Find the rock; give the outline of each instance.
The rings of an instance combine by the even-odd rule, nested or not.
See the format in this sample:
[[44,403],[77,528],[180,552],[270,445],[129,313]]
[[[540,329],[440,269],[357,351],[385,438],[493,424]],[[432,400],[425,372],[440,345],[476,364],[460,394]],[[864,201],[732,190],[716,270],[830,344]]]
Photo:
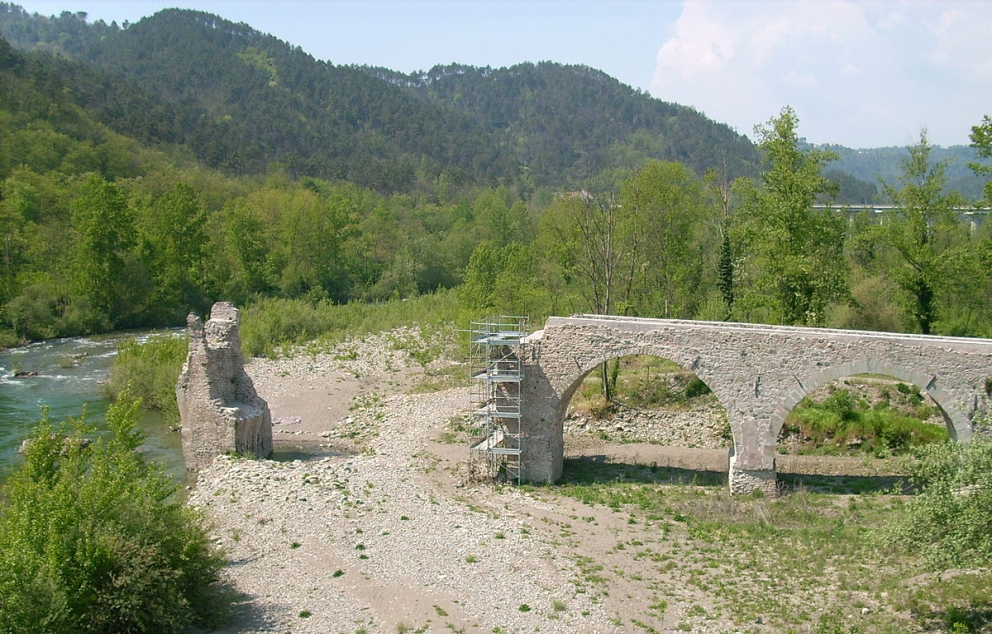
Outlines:
[[205,324],[193,313],[188,317],[189,353],[181,373],[176,390],[181,422],[182,446],[187,468],[194,470],[209,466],[218,455],[231,452],[266,457],[272,453],[272,430],[271,415],[267,404],[257,393],[250,377],[245,372],[238,331],[239,311],[231,303],[219,302],[212,307],[210,320]]
[[[59,453],[64,456],[73,448],[74,442],[79,449],[82,450],[88,449],[92,444],[92,440],[88,438],[80,438],[68,436],[62,436],[63,450]],[[34,439],[28,438],[22,441],[17,453],[25,456]]]

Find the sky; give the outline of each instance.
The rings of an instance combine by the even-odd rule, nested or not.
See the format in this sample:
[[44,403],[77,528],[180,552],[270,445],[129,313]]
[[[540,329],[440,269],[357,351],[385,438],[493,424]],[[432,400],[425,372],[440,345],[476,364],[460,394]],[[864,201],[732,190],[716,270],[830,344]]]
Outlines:
[[86,12],[89,19],[132,23],[170,6],[206,11],[275,36],[333,64],[366,64],[408,73],[454,62],[496,68],[527,62],[550,61],[594,67],[661,100],[687,105],[755,140],[755,127],[778,115],[784,106],[792,106],[799,119],[798,134],[813,143],[835,143],[854,148],[916,145],[924,129],[934,145],[967,145],[971,128],[992,112],[992,2],[981,0],[227,0],[13,0],[30,13]]

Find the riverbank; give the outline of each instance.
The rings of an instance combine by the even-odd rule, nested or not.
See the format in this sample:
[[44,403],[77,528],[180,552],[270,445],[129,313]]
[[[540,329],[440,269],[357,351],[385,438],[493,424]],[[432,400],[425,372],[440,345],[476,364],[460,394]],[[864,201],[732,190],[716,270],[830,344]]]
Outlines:
[[466,446],[438,444],[439,435],[468,410],[468,389],[457,388],[423,395],[406,393],[423,373],[406,351],[394,348],[395,333],[346,343],[326,353],[271,360],[253,359],[246,367],[260,395],[268,400],[275,422],[274,443],[282,448],[348,450],[353,455],[286,462],[222,458],[200,475],[190,502],[206,509],[219,544],[229,553],[228,580],[245,597],[236,620],[226,632],[344,632],[429,631],[544,632],[616,631],[606,611],[589,595],[577,595],[573,583],[579,570],[545,535],[545,527],[523,508],[546,505],[513,488],[466,487],[464,483]]

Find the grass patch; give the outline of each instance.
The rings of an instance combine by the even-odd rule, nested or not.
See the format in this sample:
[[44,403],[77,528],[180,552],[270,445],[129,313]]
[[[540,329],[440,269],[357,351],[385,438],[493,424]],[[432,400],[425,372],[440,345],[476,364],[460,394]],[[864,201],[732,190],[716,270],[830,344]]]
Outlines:
[[[240,330],[242,350],[246,357],[257,356],[275,356],[277,347],[320,340],[329,346],[353,336],[388,331],[415,323],[423,330],[449,323],[463,323],[468,321],[467,315],[463,315],[455,291],[440,290],[434,293],[408,299],[376,303],[354,302],[342,305],[326,301],[313,302],[302,299],[261,299],[243,308]],[[417,361],[425,364],[435,357],[431,352],[418,350],[412,355]]]
[[[626,575],[627,582],[641,585],[628,591],[651,597],[659,588],[682,586],[701,599],[683,615],[678,627],[693,632],[717,616],[738,623],[764,623],[769,632],[858,632],[862,634],[890,634],[896,632],[992,632],[992,570],[958,570],[939,577],[929,572],[923,557],[901,551],[888,539],[884,529],[902,522],[908,507],[905,496],[877,492],[844,495],[818,493],[798,484],[778,499],[730,495],[721,476],[637,465],[597,463],[587,459],[567,459],[561,484],[530,488],[534,495],[564,498],[611,509],[622,521],[644,532],[610,553],[612,570],[642,570],[644,575]],[[640,615],[631,614],[631,623],[650,631],[665,614],[672,599],[656,595],[651,606]],[[579,584],[591,586],[607,581],[600,562],[581,556],[576,559]],[[856,622],[837,616],[855,614]]]
[[162,412],[167,422],[173,424],[180,422],[175,391],[178,378],[188,353],[188,341],[186,336],[159,335],[151,337],[142,344],[132,337],[127,338],[118,343],[116,355],[111,365],[106,391],[110,399],[115,399],[125,391],[138,398],[145,409],[154,409]]
[[891,386],[886,385],[873,390],[871,399],[865,396],[866,392],[858,389],[864,382],[848,380],[845,386],[828,385],[828,395],[819,401],[806,397],[794,408],[783,427],[780,448],[798,444],[797,453],[825,455],[860,453],[882,458],[906,453],[915,447],[946,440],[948,436],[945,427],[920,420],[934,415],[917,386],[898,382]]

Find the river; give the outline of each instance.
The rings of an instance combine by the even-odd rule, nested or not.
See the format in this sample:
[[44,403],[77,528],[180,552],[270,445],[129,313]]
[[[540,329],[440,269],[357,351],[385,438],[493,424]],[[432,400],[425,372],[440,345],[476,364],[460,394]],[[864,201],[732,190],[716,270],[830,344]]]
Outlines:
[[[33,343],[22,347],[0,350],[0,479],[4,478],[17,460],[17,449],[29,430],[40,420],[44,407],[49,408],[49,419],[54,422],[81,415],[85,408],[88,420],[102,428],[109,401],[105,396],[104,387],[118,342],[125,337],[147,338],[151,333],[143,332],[60,339]],[[169,429],[167,424],[157,412],[147,412],[141,417],[140,428],[147,438],[142,449],[150,460],[162,463],[168,471],[181,478],[185,471],[181,450],[180,434]]]

